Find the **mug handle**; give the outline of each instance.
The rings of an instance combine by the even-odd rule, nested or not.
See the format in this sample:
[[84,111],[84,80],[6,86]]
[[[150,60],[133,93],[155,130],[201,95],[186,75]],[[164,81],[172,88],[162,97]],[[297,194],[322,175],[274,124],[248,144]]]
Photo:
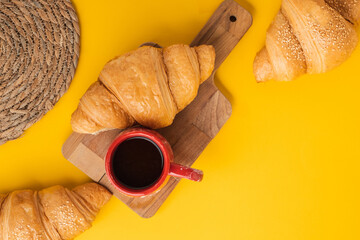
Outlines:
[[195,169],[178,164],[174,163],[171,163],[170,165],[169,174],[170,176],[182,178],[194,181],[200,182],[203,178],[203,171],[196,169]]

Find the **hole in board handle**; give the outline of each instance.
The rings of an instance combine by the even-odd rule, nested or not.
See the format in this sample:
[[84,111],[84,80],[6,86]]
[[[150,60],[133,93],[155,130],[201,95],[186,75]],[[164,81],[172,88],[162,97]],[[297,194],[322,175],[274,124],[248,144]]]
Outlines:
[[237,19],[235,16],[231,15],[229,19],[230,19],[231,22],[235,22]]

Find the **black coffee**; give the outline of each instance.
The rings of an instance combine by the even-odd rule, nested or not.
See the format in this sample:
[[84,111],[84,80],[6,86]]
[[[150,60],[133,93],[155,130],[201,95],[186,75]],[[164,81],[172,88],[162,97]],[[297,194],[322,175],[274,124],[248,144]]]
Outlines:
[[114,154],[112,164],[115,176],[120,183],[125,186],[132,189],[142,189],[152,186],[159,178],[163,169],[163,157],[162,153],[157,145],[149,139],[140,137],[133,137],[122,142],[117,148]]

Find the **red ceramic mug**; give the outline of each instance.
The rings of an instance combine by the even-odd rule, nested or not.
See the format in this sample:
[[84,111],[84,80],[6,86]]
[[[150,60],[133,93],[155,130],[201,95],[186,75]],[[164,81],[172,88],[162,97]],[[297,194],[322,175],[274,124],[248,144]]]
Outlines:
[[[107,175],[110,181],[115,187],[118,190],[126,195],[136,197],[146,196],[159,190],[166,184],[170,176],[188,179],[194,181],[201,181],[203,177],[203,172],[200,170],[190,168],[173,162],[174,156],[170,145],[165,138],[155,131],[143,128],[133,128],[124,131],[115,139],[108,150],[105,161],[105,167]],[[120,145],[125,141],[133,138],[140,138],[148,140],[157,146],[161,153],[163,161],[162,166],[162,170],[156,181],[148,187],[139,189],[129,187],[119,181],[114,171],[113,162],[115,153]]]

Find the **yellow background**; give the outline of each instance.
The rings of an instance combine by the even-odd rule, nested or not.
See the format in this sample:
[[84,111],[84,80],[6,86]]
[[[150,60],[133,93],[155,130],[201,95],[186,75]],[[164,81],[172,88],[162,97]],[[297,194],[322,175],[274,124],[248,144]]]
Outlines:
[[[360,139],[360,77],[360,49],[358,48],[347,62],[327,74],[304,76],[289,83],[273,82],[257,84],[252,73],[252,63],[256,53],[264,44],[266,30],[280,6],[280,0],[241,0],[242,4],[252,13],[254,20],[252,27],[218,71],[216,77],[233,106],[233,114],[219,134],[209,145],[193,166],[206,172],[202,184],[183,180],[152,219],[143,219],[139,217],[120,201],[113,197],[100,213],[92,228],[77,239],[97,240],[102,239],[213,239],[275,240],[316,239],[360,239],[359,175]],[[71,133],[70,116],[76,107],[79,99],[91,83],[95,81],[104,64],[113,57],[135,48],[144,42],[151,41],[166,45],[181,42],[189,44],[221,1],[217,0],[159,0],[147,1],[75,0],[81,27],[81,54],[75,77],[69,90],[53,109],[39,122],[29,129],[22,138],[0,146],[0,193],[25,188],[38,189],[56,184],[61,184],[71,187],[89,180],[87,176],[62,157],[61,145]]]

